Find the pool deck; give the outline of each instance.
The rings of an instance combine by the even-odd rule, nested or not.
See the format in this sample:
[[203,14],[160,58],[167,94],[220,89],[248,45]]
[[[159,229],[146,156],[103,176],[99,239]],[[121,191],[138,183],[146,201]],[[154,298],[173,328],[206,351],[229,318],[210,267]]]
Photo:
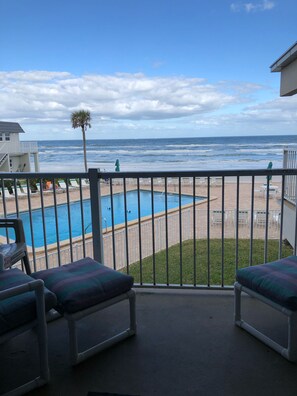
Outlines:
[[[230,216],[226,222],[224,229],[224,238],[235,238],[234,212],[237,206],[237,189],[234,181],[226,181],[224,191],[224,207],[226,212],[229,211]],[[240,182],[239,195],[239,210],[250,210],[251,206],[251,184],[247,181]],[[206,201],[197,203],[199,210],[199,225],[196,238],[207,238],[207,217],[208,203]],[[210,185],[210,211],[222,209],[222,186],[218,185]],[[254,210],[266,210],[266,198],[265,193],[261,192],[263,181],[255,184],[254,203]],[[112,267],[113,263],[111,234],[110,228],[104,230],[105,239],[104,244],[104,252],[105,264]],[[129,232],[129,247],[132,247],[130,254],[130,264],[138,260],[138,249],[139,239],[138,232],[135,228],[134,232]],[[143,258],[152,254],[151,239],[152,234],[150,220],[148,220],[142,232],[143,240],[148,241],[148,246],[143,246]],[[279,194],[269,198],[269,211],[280,211],[280,196]],[[222,226],[211,223],[211,238],[216,238],[220,239],[222,236]],[[54,196],[52,190],[43,194],[44,202],[44,207],[46,207],[54,205]],[[39,193],[37,194],[31,194],[31,209],[37,209],[41,207],[41,198]],[[10,198],[6,200],[6,213],[11,214],[16,212],[16,203],[14,198]],[[61,263],[70,262],[69,250],[69,241],[63,241],[60,246],[64,251],[65,256]],[[62,204],[67,203],[67,193],[63,190],[57,190],[56,199],[57,204]],[[240,226],[239,233],[239,238],[245,239],[250,237],[250,225]],[[28,198],[23,196],[18,199],[19,211],[26,211],[29,209]],[[80,200],[80,189],[69,189],[69,200],[72,202]],[[186,194],[193,195],[193,186],[189,183],[182,183],[181,194]],[[195,190],[196,196],[207,196],[207,185],[197,185]],[[264,239],[265,227],[262,226],[254,229],[254,238]],[[117,256],[117,268],[123,267],[125,253],[118,249]],[[269,238],[278,237],[279,231],[276,224],[272,224],[269,233]],[[110,192],[110,185],[106,183],[101,183],[101,191],[102,195],[108,195]],[[88,245],[86,254],[92,257],[92,243],[91,234],[87,235]],[[172,220],[171,226],[172,234],[174,230],[178,230],[179,224],[179,219],[176,215]],[[176,184],[168,184],[168,192],[179,194],[179,186]],[[125,232],[122,226],[116,226],[117,231],[123,229],[123,234],[122,239],[118,239],[117,246],[125,246],[124,237]],[[113,193],[123,192],[123,185],[114,184],[112,188]],[[90,196],[89,188],[85,187],[82,191],[82,198],[87,200]],[[164,184],[155,182],[154,186],[154,190],[164,192]],[[55,256],[57,252],[56,244],[48,246],[48,254],[52,252]],[[44,256],[44,248],[38,248],[35,253],[38,258]],[[138,186],[134,184],[127,184],[126,190],[134,190]],[[176,238],[174,236],[170,245],[179,243],[178,231]],[[150,190],[150,185],[143,184],[140,188]],[[281,191],[281,185],[277,181],[272,184],[278,186],[278,190]],[[79,238],[74,238],[72,244],[77,244]],[[190,224],[192,220],[190,215],[188,227],[193,228]],[[3,211],[3,205],[1,205],[2,211],[1,216],[4,216]],[[37,267],[43,267],[44,264],[40,263]],[[160,246],[160,250],[164,249],[164,246]],[[76,258],[80,258],[80,252]]]

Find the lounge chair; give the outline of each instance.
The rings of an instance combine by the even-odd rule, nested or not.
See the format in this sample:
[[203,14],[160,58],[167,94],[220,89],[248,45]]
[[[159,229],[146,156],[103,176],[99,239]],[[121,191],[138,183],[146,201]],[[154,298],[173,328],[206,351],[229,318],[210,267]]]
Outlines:
[[201,185],[207,185],[208,182],[207,177],[196,177],[195,180],[196,180],[196,184]]
[[213,186],[222,186],[222,177],[211,177],[210,180],[210,184]]
[[22,197],[27,196],[27,193],[21,190],[23,189],[19,186],[17,186],[15,193],[16,196],[18,197]]
[[[238,225],[247,225],[249,222],[249,214],[248,210],[239,210],[238,213]],[[235,215],[236,217],[236,212]]]
[[65,182],[66,181],[61,181],[63,180],[59,181],[59,186],[64,190],[68,189],[67,188],[67,186]]
[[89,187],[89,181],[86,179],[81,179],[81,183],[82,187]]
[[212,219],[212,224],[217,225],[223,224],[222,223],[224,219],[225,221],[225,212],[223,216],[223,214],[222,210],[213,210],[212,212],[211,221]]
[[14,194],[13,193],[9,193],[11,192],[6,188],[4,188],[4,197],[5,199],[9,199],[14,197]]
[[259,210],[255,212],[255,221],[256,225],[261,226],[265,226],[266,224],[266,211]]
[[79,184],[78,184],[76,179],[71,179],[69,180],[70,182],[71,187],[75,188],[79,188],[80,187]]

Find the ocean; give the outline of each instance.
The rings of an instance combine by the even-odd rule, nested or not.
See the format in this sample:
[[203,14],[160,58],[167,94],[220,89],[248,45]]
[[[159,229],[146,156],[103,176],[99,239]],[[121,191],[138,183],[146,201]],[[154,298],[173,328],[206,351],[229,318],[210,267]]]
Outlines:
[[[88,167],[99,168],[103,171],[114,171],[116,159],[120,160],[120,171],[180,170],[203,170],[226,169],[258,169],[267,168],[268,162],[273,161],[273,168],[282,168],[283,151],[284,147],[292,147],[297,145],[297,136],[293,135],[283,136],[220,137],[141,139],[99,140],[87,140],[87,153]],[[38,141],[40,166],[40,171],[84,171],[83,162],[82,140],[74,140]]]

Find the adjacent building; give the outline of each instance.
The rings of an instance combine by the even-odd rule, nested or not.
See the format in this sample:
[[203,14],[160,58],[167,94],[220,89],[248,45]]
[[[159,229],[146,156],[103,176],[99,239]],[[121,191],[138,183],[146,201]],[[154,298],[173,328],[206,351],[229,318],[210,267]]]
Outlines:
[[[270,66],[272,72],[281,72],[280,91],[280,96],[291,96],[297,94],[297,42],[296,42]],[[297,243],[296,223],[297,181],[296,176],[287,176],[285,182],[284,206],[283,221],[283,238],[288,240],[293,247],[295,247]],[[296,168],[297,164],[297,148],[284,149],[284,155],[283,168]],[[297,132],[297,124],[296,126],[296,134]]]
[[[0,121],[0,172],[30,172],[32,171],[39,172],[39,168],[38,147],[37,142],[20,142],[20,134],[25,133],[19,123],[13,122],[6,122]],[[31,170],[31,159],[34,164],[34,169]]]

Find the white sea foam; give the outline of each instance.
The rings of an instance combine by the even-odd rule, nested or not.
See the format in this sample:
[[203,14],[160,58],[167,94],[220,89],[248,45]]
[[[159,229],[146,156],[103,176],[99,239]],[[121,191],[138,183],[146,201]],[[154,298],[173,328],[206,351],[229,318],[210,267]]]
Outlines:
[[[159,139],[133,140],[87,140],[87,152],[88,166],[108,171],[115,171],[115,160],[119,158],[121,171],[177,170],[238,169],[266,169],[269,161],[273,161],[273,169],[282,167],[283,148],[287,146],[297,146],[297,136],[278,136],[252,137],[216,138]],[[82,141],[47,142],[43,141],[39,143],[40,163],[41,171],[84,171]]]

